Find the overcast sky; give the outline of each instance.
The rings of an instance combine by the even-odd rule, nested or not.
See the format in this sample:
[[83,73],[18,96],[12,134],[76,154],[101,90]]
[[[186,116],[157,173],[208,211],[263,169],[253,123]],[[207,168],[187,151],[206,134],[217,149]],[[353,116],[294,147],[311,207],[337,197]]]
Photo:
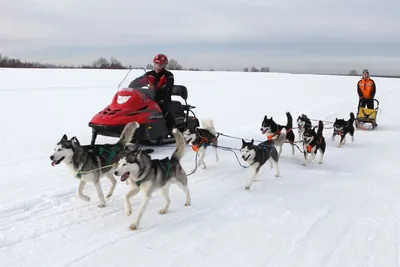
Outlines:
[[400,0],[250,0],[195,0],[142,1],[138,0],[0,0],[0,53],[25,60],[70,64],[89,64],[100,56],[109,57],[114,56],[123,63],[141,66],[149,64],[156,53],[164,53],[171,58],[177,59],[186,68],[241,69],[254,66],[258,67],[269,66],[272,71],[315,72],[346,72],[354,68],[360,71],[367,67],[371,73],[400,73]]

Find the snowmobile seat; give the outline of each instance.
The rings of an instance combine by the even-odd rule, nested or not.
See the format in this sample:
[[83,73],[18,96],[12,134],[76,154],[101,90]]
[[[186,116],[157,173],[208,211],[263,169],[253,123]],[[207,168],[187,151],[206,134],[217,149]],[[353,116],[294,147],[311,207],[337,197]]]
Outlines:
[[186,116],[184,112],[182,103],[178,101],[176,101],[172,100],[170,105],[169,107],[169,111],[172,115],[174,118],[176,126],[177,125],[181,125],[185,123]]
[[171,96],[180,96],[183,100],[184,98],[185,104],[181,106],[183,111],[188,111],[195,108],[195,106],[192,106],[187,103],[188,93],[188,91],[186,87],[182,85],[174,85],[171,92]]
[[171,92],[171,95],[178,96],[182,97],[186,102],[188,96],[188,92],[186,87],[182,85],[174,85]]

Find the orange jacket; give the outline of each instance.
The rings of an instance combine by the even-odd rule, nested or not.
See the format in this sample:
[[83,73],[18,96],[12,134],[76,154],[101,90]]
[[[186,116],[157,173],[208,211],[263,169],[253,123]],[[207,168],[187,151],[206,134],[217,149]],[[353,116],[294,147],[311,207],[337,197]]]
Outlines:
[[375,83],[372,79],[368,78],[365,80],[366,79],[361,79],[357,84],[357,88],[358,94],[360,98],[371,99],[373,99],[375,95],[376,91],[376,87]]

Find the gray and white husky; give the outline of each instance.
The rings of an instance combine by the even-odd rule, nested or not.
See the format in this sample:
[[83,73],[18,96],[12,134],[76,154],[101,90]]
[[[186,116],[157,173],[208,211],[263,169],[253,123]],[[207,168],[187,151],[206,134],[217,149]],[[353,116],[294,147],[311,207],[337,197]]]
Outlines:
[[301,114],[297,119],[298,128],[299,140],[301,141],[303,140],[303,136],[304,132],[312,128],[312,124],[310,119],[309,119],[307,115],[303,114]]
[[254,145],[254,141],[252,138],[251,142],[245,142],[242,138],[242,145],[241,149],[242,159],[246,161],[250,165],[253,170],[253,174],[249,182],[245,187],[245,189],[250,189],[251,185],[255,181],[261,167],[268,161],[271,169],[275,165],[276,175],[274,176],[278,177],[280,176],[279,163],[279,155],[275,146],[273,140],[268,140],[261,143],[257,145]]
[[205,155],[206,150],[208,146],[212,145],[214,149],[217,163],[219,159],[217,151],[218,141],[218,134],[214,127],[213,120],[209,119],[203,119],[202,122],[202,127],[193,127],[186,129],[183,133],[185,139],[187,144],[191,144],[192,148],[198,155],[198,161],[197,166],[202,166],[203,169],[206,169],[206,165],[204,161]]
[[83,190],[87,182],[91,182],[95,185],[100,203],[97,207],[105,207],[106,205],[102,187],[101,189],[100,178],[105,176],[111,181],[111,187],[106,197],[107,198],[111,197],[116,185],[116,180],[113,175],[117,163],[124,154],[125,146],[131,141],[136,130],[140,125],[136,122],[131,122],[126,125],[121,133],[119,141],[114,144],[105,144],[92,146],[81,146],[77,138],[73,136],[69,141],[66,134],[63,135],[61,139],[56,145],[54,149],[54,152],[50,157],[53,166],[58,165],[63,161],[72,173],[79,181],[77,195],[80,199],[89,202],[91,197],[83,194]]
[[269,118],[265,115],[265,116],[262,122],[260,130],[261,130],[262,134],[266,134],[268,140],[274,140],[274,145],[280,148],[279,155],[281,155],[282,149],[283,144],[287,141],[291,144],[292,148],[292,155],[296,154],[295,153],[294,147],[295,135],[293,131],[293,120],[290,112],[286,112],[287,122],[286,126],[278,124],[274,121],[273,117]]
[[170,205],[169,190],[170,185],[175,184],[183,190],[186,196],[185,206],[190,206],[191,202],[190,192],[189,192],[187,175],[181,165],[180,162],[186,150],[186,143],[183,135],[176,127],[172,132],[176,140],[176,148],[171,157],[162,159],[152,159],[150,155],[144,153],[140,150],[127,151],[126,155],[120,160],[117,168],[114,173],[118,178],[119,175],[122,182],[127,180],[131,187],[130,191],[124,196],[125,209],[127,216],[131,215],[132,211],[130,199],[141,191],[143,194],[143,199],[135,221],[129,226],[133,230],[138,229],[140,221],[151,198],[154,191],[158,189],[166,201],[166,205],[158,212],[161,214],[167,213]]

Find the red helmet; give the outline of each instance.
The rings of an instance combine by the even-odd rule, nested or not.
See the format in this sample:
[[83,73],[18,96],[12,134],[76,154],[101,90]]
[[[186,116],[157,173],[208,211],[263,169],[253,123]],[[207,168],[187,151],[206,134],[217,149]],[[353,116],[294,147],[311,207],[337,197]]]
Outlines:
[[154,69],[159,71],[165,69],[168,63],[168,59],[166,55],[162,54],[157,54],[153,59]]

